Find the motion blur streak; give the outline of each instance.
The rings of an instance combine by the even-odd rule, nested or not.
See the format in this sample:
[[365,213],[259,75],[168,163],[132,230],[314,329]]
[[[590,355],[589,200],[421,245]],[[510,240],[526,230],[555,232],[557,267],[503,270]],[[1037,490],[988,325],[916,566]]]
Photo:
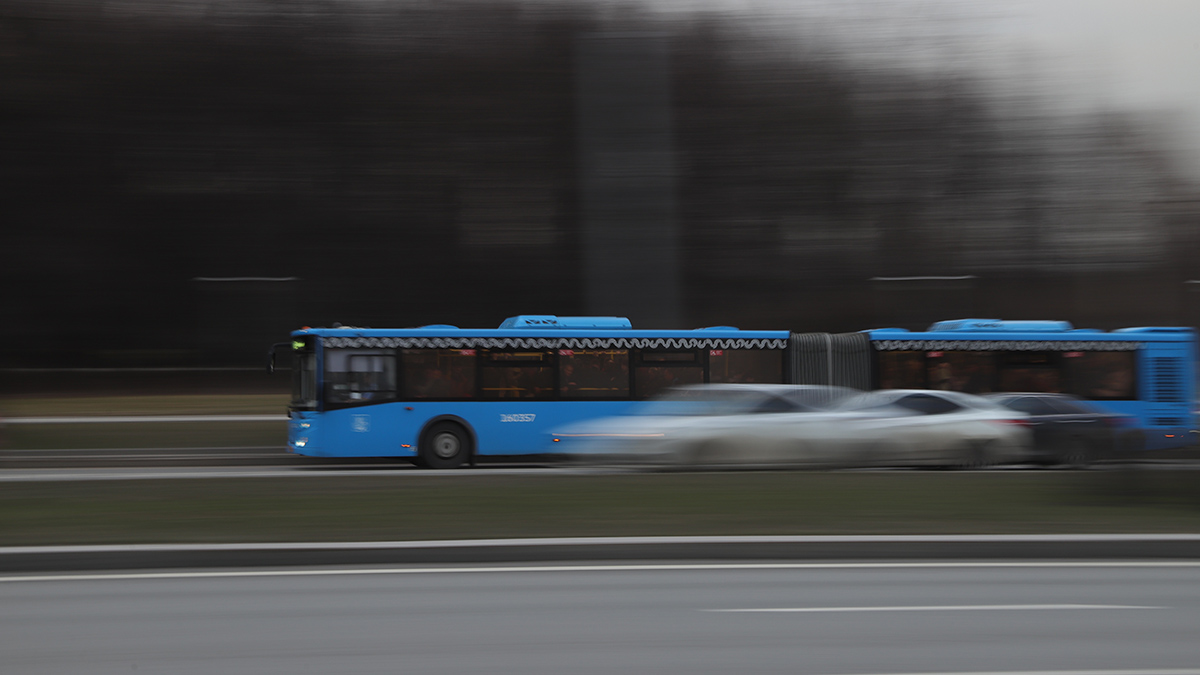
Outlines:
[[1,583],[115,580],[190,579],[215,578],[321,576],[454,574],[576,572],[584,571],[613,572],[735,570],[904,569],[967,568],[1173,568],[1200,567],[1200,561],[1146,561],[1142,562],[1030,562],[924,563],[790,563],[736,564],[586,565],[444,568],[319,569],[289,570],[257,570],[210,572],[162,572],[107,574],[73,574],[34,576],[12,576],[0,577]]

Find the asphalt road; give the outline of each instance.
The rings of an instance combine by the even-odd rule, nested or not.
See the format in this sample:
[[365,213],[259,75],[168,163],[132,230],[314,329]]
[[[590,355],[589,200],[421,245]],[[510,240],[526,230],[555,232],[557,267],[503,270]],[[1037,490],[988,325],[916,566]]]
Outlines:
[[[0,475],[10,470],[115,469],[171,468],[176,469],[198,468],[215,469],[247,468],[254,472],[282,473],[295,471],[309,473],[328,471],[393,471],[420,472],[407,458],[325,458],[300,456],[288,453],[285,447],[255,446],[251,447],[47,449],[31,449],[11,448],[0,449]],[[574,471],[581,465],[550,455],[479,457],[477,468],[483,470],[501,470],[551,468]],[[1147,453],[1138,457],[1137,464],[1149,467],[1180,469],[1200,469],[1200,447]],[[1030,465],[1026,467],[996,467],[1001,469],[1022,468],[1047,469]],[[473,467],[463,467],[458,471],[471,471]],[[582,467],[586,470],[596,470],[600,467]],[[1062,470],[1061,466],[1049,470]]]
[[6,675],[31,673],[282,674],[377,673],[436,674],[737,673],[831,674],[1088,672],[1092,675],[1200,675],[1200,562],[1144,563],[949,563],[649,565],[424,567],[232,570],[158,573],[0,576],[0,653]]
[[[308,458],[251,449],[241,454],[235,449],[140,449],[111,450],[15,451],[0,454],[0,482],[158,479],[171,478],[306,477],[364,475],[414,477],[447,474],[445,470],[421,469],[402,459],[376,458]],[[577,465],[552,458],[513,458],[483,458],[477,466],[454,469],[453,473],[566,474],[622,473],[638,470],[633,468]],[[1135,466],[1145,470],[1200,471],[1200,461],[1167,459],[1120,465],[1098,465],[1088,470],[1104,471]],[[1032,465],[1015,465],[980,469],[986,471],[1065,471],[1064,467],[1043,467]],[[920,469],[886,468],[849,470],[854,471],[912,471]]]
[[[306,457],[288,453],[285,447],[255,446],[249,447],[139,448],[55,449],[0,449],[0,471],[12,469],[159,468],[219,468],[250,467],[254,469],[318,471],[327,470],[398,470],[413,471],[417,469],[408,458],[330,458]],[[482,457],[478,465],[488,468],[529,468],[562,465],[562,460],[544,456]]]

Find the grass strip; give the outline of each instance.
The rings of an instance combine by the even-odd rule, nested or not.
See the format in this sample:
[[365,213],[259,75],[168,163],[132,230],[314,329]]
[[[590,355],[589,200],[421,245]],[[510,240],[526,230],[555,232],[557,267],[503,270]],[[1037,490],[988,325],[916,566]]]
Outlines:
[[215,394],[209,395],[187,394],[180,395],[37,397],[7,398],[0,400],[0,415],[7,417],[43,417],[133,415],[251,415],[272,414],[285,415],[289,398],[288,394]]
[[264,446],[285,447],[287,440],[287,422],[282,420],[274,422],[241,421],[231,422],[123,422],[60,424],[32,424],[10,425],[4,430],[3,448],[11,450],[146,448],[243,447]]
[[113,416],[199,415],[279,415],[279,422],[155,422],[127,423],[107,422],[64,424],[5,424],[0,435],[0,448],[15,450],[138,448],[160,448],[285,446],[287,437],[285,417],[288,394],[266,394],[234,395],[211,395],[116,396],[15,398],[0,400],[0,424],[4,417],[82,417],[100,420]]
[[6,484],[0,500],[0,545],[331,541],[583,536],[831,534],[1083,533],[1200,532],[1200,503],[1195,490],[1196,472],[1101,471],[1081,473],[801,473],[700,473],[696,474],[367,476],[318,478],[154,480]]

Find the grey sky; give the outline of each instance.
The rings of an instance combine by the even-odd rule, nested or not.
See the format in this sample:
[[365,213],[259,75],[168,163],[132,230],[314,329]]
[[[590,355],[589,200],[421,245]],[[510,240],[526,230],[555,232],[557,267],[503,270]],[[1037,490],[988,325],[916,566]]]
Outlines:
[[1084,106],[1136,110],[1156,116],[1169,125],[1173,143],[1193,176],[1200,176],[1200,68],[1200,42],[1195,35],[1200,24],[1200,3],[1195,0],[1031,0],[1014,4],[1013,38],[1036,45],[1041,57],[1034,61],[1046,70],[1047,76],[1070,86],[1066,93]]
[[[870,32],[876,50],[882,45],[902,45],[902,54],[885,56],[890,60],[908,60],[924,67],[976,68],[997,75],[1016,75],[1021,79],[1035,78],[1039,89],[1053,98],[1056,105],[1068,108],[1136,110],[1168,124],[1172,142],[1195,177],[1200,178],[1200,30],[1200,0],[864,0],[647,0],[652,5],[677,9],[713,9],[791,18],[801,35],[807,26],[822,38],[831,38],[830,24],[846,30],[833,40],[854,52],[865,46],[853,36],[860,31]],[[956,34],[968,40],[949,46],[938,44],[938,35]]]

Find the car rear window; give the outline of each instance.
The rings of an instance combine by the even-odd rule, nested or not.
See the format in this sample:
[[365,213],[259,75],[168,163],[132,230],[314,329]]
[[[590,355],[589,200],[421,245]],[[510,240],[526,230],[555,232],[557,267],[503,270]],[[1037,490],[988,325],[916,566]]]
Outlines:
[[1089,408],[1084,404],[1067,399],[1056,399],[1050,400],[1050,404],[1062,414],[1096,414],[1097,411]]
[[1049,402],[1043,399],[1032,397],[1020,397],[1005,401],[1005,406],[1013,410],[1027,413],[1031,415],[1050,415],[1061,414],[1061,411],[1052,406]]

